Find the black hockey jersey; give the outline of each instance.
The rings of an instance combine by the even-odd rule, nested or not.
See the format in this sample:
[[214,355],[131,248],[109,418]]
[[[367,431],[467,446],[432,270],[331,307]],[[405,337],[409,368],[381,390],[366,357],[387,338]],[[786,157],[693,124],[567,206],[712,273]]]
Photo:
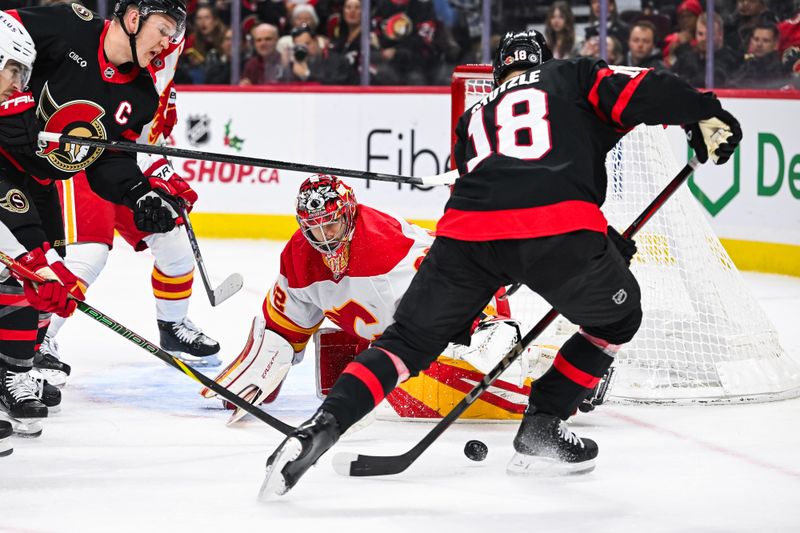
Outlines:
[[[29,8],[6,11],[24,25],[35,43],[37,54],[29,87],[37,104],[36,113],[43,131],[113,140],[136,140],[144,126],[151,121],[158,104],[158,95],[149,71],[130,64],[128,70],[122,71],[108,61],[103,50],[104,40],[110,24],[79,4]],[[40,147],[35,155],[0,152],[12,164],[39,179],[65,179],[84,169],[95,192],[114,203],[122,203],[122,196],[136,183],[144,179],[134,156],[91,147],[50,143]]]
[[454,158],[461,177],[456,181],[444,214],[437,225],[436,234],[461,240],[476,241],[541,237],[581,230],[606,231],[607,223],[600,209],[605,199],[606,183],[605,158],[608,151],[637,124],[680,124],[696,122],[712,116],[722,108],[712,93],[702,94],[671,74],[623,67],[610,69],[605,62],[586,58],[567,60],[550,60],[506,82],[464,113],[457,124]]

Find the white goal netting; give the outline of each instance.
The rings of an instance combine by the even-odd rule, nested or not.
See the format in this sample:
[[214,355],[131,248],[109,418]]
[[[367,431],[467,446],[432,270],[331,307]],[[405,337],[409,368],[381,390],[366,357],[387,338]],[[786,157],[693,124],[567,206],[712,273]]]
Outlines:
[[[644,320],[632,343],[626,344],[615,360],[616,371],[607,398],[612,401],[675,403],[761,401],[800,396],[800,366],[787,355],[779,343],[776,330],[743,282],[741,276],[711,228],[687,187],[681,187],[636,236],[638,251],[631,267],[642,289]],[[603,210],[610,223],[622,232],[680,170],[662,128],[641,126],[629,134],[609,153],[606,163],[608,175],[607,197]],[[490,70],[483,66],[459,67],[453,78],[453,116],[491,90]],[[513,314],[522,321],[524,331],[528,330],[550,309],[546,302],[525,287],[510,299]],[[537,342],[560,345],[576,328],[560,317]]]

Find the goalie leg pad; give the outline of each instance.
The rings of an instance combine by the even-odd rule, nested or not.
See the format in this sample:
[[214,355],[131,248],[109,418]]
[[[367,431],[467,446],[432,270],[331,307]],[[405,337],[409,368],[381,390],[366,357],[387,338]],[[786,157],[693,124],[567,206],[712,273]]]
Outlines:
[[[293,363],[295,356],[292,346],[278,334],[266,328],[266,322],[262,316],[256,316],[253,321],[250,333],[246,344],[242,351],[215,379],[217,383],[256,406],[273,393],[282,383]],[[237,408],[228,421],[229,426],[243,417],[246,412]],[[209,388],[203,388],[200,392],[204,397],[209,398],[215,395]]]

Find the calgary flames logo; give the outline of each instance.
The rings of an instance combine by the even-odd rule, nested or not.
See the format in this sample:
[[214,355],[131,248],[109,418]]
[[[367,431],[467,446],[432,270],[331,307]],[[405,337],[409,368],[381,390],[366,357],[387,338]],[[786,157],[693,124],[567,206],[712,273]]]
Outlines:
[[[93,102],[82,100],[74,100],[58,106],[50,94],[46,83],[40,96],[37,114],[45,123],[44,131],[74,136],[101,139],[107,139],[106,130],[100,120],[105,114],[104,110]],[[43,146],[40,142],[40,148],[36,155],[48,159],[53,166],[62,171],[72,173],[85,169],[95,161],[102,153],[103,149],[66,143],[61,147],[58,142],[47,142]]]

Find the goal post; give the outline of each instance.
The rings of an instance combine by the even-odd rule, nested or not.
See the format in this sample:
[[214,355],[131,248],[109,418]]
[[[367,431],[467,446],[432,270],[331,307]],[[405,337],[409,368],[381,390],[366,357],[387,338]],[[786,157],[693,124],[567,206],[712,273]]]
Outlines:
[[[643,403],[726,403],[775,400],[800,396],[800,365],[781,348],[776,330],[752,294],[687,188],[683,187],[665,204],[636,238],[638,250],[631,267],[642,289],[643,322],[638,333],[616,356],[614,377],[608,390],[607,401]],[[624,229],[680,169],[661,126],[640,126],[624,137],[609,153],[606,162],[608,181],[606,201],[602,209],[611,225]],[[452,78],[452,130],[463,111],[494,89],[489,65],[458,66]],[[521,321],[524,331],[530,329],[551,307],[539,297],[523,286],[510,300],[512,314]],[[560,346],[577,328],[561,317],[548,329],[537,343]]]

